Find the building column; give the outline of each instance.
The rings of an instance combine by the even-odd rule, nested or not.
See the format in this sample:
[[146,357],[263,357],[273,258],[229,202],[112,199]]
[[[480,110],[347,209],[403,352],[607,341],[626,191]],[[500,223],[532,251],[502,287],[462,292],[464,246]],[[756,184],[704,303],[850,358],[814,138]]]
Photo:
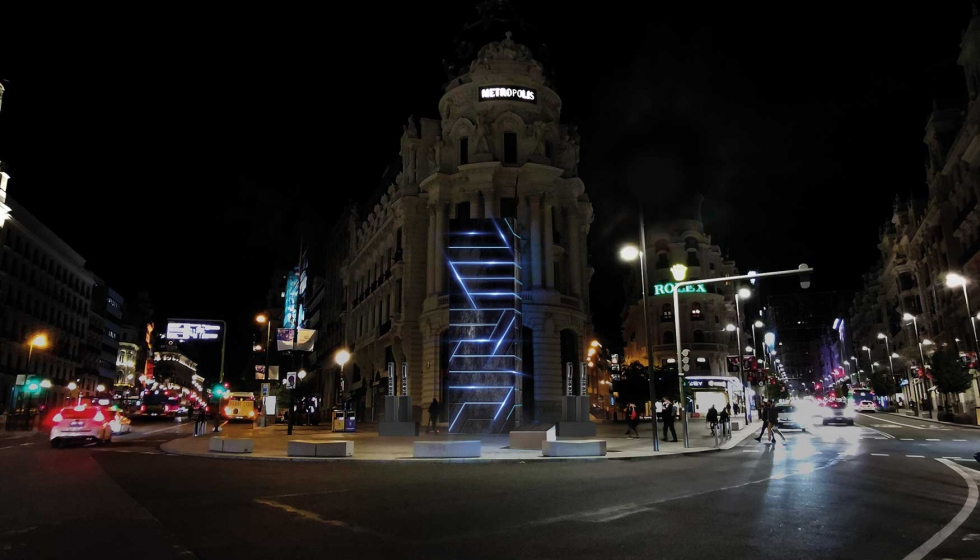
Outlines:
[[480,202],[480,194],[477,190],[468,194],[469,200],[469,210],[471,219],[478,219],[482,217],[481,207]]
[[541,222],[540,195],[528,195],[531,212],[531,230],[530,234],[531,244],[530,256],[531,266],[531,286],[536,288],[543,286],[541,266],[542,256],[541,233]]
[[438,202],[436,208],[435,256],[434,262],[435,266],[433,271],[436,294],[443,295],[445,291],[445,269],[446,265],[445,260],[446,216],[446,206],[442,202]]
[[574,296],[581,296],[582,290],[582,286],[581,273],[582,269],[581,260],[581,233],[579,227],[579,214],[576,202],[568,210],[567,231],[569,236],[568,245],[570,276],[570,294]]
[[543,210],[544,217],[543,244],[544,271],[545,285],[546,289],[554,289],[555,285],[554,268],[554,235],[552,214],[553,206],[553,201],[550,197],[546,197],[544,201]]
[[483,191],[485,204],[485,218],[495,218],[499,217],[499,213],[497,209],[497,196],[491,189],[486,191]]
[[429,226],[427,232],[427,247],[426,270],[426,295],[432,295],[435,290],[435,250],[436,218],[436,208],[428,205],[429,221]]
[[562,379],[561,348],[559,333],[555,332],[549,321],[544,325],[532,329],[534,355],[534,378],[535,418],[538,423],[558,422],[561,416]]

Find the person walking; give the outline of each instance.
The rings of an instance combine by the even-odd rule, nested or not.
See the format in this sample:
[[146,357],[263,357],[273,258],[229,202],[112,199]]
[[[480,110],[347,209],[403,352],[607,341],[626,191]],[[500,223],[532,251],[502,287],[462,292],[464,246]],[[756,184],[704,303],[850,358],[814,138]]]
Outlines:
[[736,402],[733,409],[735,415],[738,415],[740,412],[739,404]]
[[753,439],[757,441],[761,441],[761,439],[766,432],[768,428],[768,419],[769,401],[763,401],[763,407],[761,411],[759,411],[759,417],[762,422],[762,428],[758,437]]
[[730,417],[730,406],[726,405],[726,406],[721,412],[719,418],[720,423],[722,430],[722,436],[731,436]]
[[430,427],[434,430],[436,434],[440,433],[438,429],[437,423],[441,408],[440,402],[434,397],[428,408],[429,419],[426,428],[426,434],[430,433]]
[[787,440],[783,434],[778,429],[778,409],[773,402],[770,405],[768,412],[768,419],[770,442],[775,444],[775,437],[774,433],[779,435],[785,445]]
[[671,433],[673,442],[678,442],[674,426],[674,422],[675,408],[672,402],[669,398],[665,398],[664,403],[662,416],[663,428],[663,441],[667,441],[668,428]]
[[626,413],[627,431],[625,435],[629,438],[631,430],[635,437],[639,438],[637,428],[639,421],[639,415],[634,404],[627,405]]
[[198,414],[196,418],[194,432],[195,437],[203,434],[205,430],[206,422],[206,407],[202,404],[198,410]]
[[716,433],[718,421],[718,412],[714,404],[712,404],[709,409],[706,415],[706,420],[710,428],[711,434],[712,436],[717,435]]

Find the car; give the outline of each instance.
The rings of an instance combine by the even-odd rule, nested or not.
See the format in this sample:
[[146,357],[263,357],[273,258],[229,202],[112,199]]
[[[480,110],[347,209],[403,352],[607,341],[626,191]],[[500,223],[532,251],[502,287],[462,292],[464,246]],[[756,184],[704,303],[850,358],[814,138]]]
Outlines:
[[874,402],[869,400],[862,400],[856,405],[855,410],[858,412],[876,412],[877,408]]
[[56,448],[69,441],[94,442],[99,445],[111,442],[112,430],[108,411],[104,411],[102,407],[82,404],[74,407],[67,407],[63,408],[53,416],[50,437],[51,447]]
[[837,424],[841,423],[853,426],[856,413],[853,407],[849,406],[847,402],[842,400],[837,400],[833,401],[828,401],[825,407],[823,408],[821,417],[822,425],[826,426],[832,423]]
[[800,420],[800,412],[796,405],[790,404],[776,404],[778,422],[777,423],[777,428],[784,429],[798,429],[805,432],[806,428]]

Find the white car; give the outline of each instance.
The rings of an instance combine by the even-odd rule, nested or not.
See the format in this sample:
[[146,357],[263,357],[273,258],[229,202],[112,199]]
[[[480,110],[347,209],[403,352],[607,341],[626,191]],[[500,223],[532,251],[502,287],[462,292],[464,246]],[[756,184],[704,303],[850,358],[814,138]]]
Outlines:
[[876,412],[876,406],[874,402],[868,400],[864,400],[855,406],[855,410],[859,412]]
[[62,408],[52,419],[53,423],[50,436],[51,447],[57,448],[63,443],[70,441],[88,442],[93,441],[100,445],[111,442],[112,432],[110,420],[99,406],[79,405],[80,406]]

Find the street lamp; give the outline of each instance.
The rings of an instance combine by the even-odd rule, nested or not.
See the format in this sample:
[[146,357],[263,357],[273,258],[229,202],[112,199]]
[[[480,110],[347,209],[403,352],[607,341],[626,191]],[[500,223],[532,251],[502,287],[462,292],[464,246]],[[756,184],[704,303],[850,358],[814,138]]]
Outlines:
[[[756,320],[752,325],[752,329],[753,347],[757,348],[758,347],[756,339],[755,330],[757,328],[762,328],[766,325],[760,320]],[[756,352],[755,354],[757,358],[758,357]]]
[[733,324],[730,323],[726,325],[725,330],[728,332],[735,332],[737,327]]
[[[646,245],[645,232],[643,216],[641,210],[640,219],[640,241],[644,251],[639,250],[635,245],[625,245],[620,251],[620,258],[625,261],[630,262],[638,259],[641,273],[641,288],[644,334],[648,365],[648,371],[651,405],[651,415],[653,430],[653,448],[655,452],[659,452],[659,431],[655,404],[656,402],[655,373],[653,363],[652,342],[651,344],[647,301],[648,295],[646,261],[644,256]],[[683,271],[672,268],[671,272],[676,276]],[[678,375],[681,376],[681,364],[677,361]],[[679,310],[675,304],[674,314],[679,317]],[[680,380],[681,391],[683,391],[683,379]],[[682,407],[686,403],[681,402]],[[686,269],[682,272],[686,274]],[[675,333],[676,337],[680,333]]]
[[[868,352],[869,362],[872,362],[872,356],[870,347],[866,346],[861,346],[861,350]],[[874,371],[872,365],[872,372]]]
[[[751,290],[743,286],[737,290],[734,296],[736,312],[736,327],[733,329],[736,333],[736,348],[741,348],[741,331],[740,300],[748,299],[751,295]],[[743,387],[743,400],[746,423],[747,425],[751,419],[750,412],[750,407],[748,404],[748,396],[743,362],[744,356],[740,355],[738,360],[740,381]],[[732,328],[732,325],[727,326]]]
[[297,374],[297,377],[301,380],[302,380],[307,376],[307,372],[303,369],[300,369]]
[[975,347],[980,353],[980,339],[978,341],[977,328],[975,320],[971,310],[966,286],[968,282],[966,278],[956,273],[949,273],[946,277],[946,286],[952,288],[961,287],[963,291],[964,299],[966,307],[967,315],[970,319],[975,341]]
[[[271,332],[272,320],[268,318],[265,314],[258,314],[255,318],[256,323],[261,324],[267,324],[267,335],[265,349],[265,368],[264,375],[265,379],[269,379],[269,363],[271,339]],[[261,351],[261,345],[257,345],[252,349],[256,351]]]
[[910,313],[904,313],[903,320],[907,321],[911,321],[914,327],[914,331],[920,355],[921,362],[924,368],[925,362],[924,358],[923,345],[919,339],[919,335],[917,327],[917,320],[915,316]]
[[336,353],[334,358],[336,363],[340,366],[342,373],[344,365],[351,359],[351,355],[346,349],[341,349]]
[[29,354],[27,364],[27,369],[30,374],[30,368],[32,355],[34,347],[42,349],[47,347],[49,343],[47,335],[42,332],[31,337],[29,341]]

